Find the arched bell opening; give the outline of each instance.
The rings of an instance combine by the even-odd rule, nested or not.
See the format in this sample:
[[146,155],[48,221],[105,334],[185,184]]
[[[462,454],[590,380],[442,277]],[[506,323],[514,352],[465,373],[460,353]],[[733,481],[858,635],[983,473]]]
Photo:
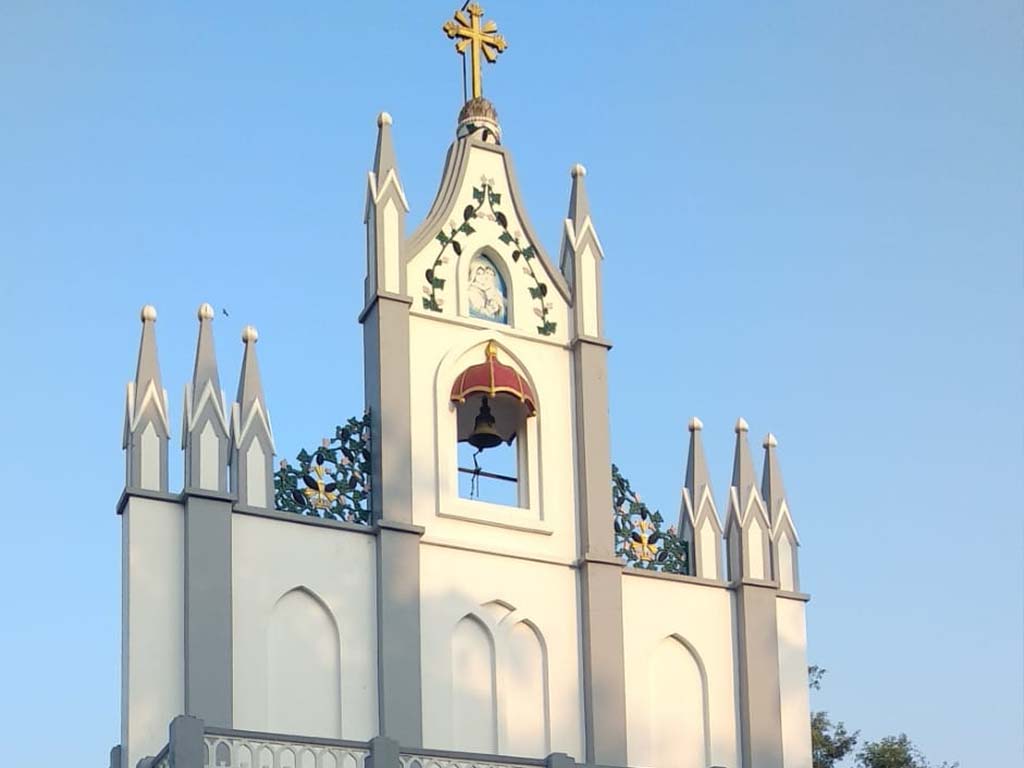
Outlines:
[[526,507],[529,503],[526,480],[527,454],[527,420],[536,414],[535,398],[528,383],[517,371],[497,360],[497,345],[491,341],[486,346],[484,362],[471,366],[456,377],[451,394],[457,418],[459,497],[509,506]]

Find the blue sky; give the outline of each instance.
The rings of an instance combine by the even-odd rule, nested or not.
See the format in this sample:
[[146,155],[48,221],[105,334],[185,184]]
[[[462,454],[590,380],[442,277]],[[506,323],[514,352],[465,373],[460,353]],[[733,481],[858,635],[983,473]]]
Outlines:
[[[809,593],[809,655],[830,672],[813,702],[871,738],[905,730],[933,760],[958,759],[964,767],[1017,764],[1022,754],[1021,316],[1024,152],[1019,2],[514,2],[486,3],[511,45],[486,76],[535,226],[554,251],[568,200],[570,164],[585,162],[593,215],[604,246],[613,457],[647,501],[674,516],[683,474],[687,418],[701,416],[719,505],[724,509],[736,416],[750,421],[752,441],[774,430],[801,542],[801,579]],[[364,262],[361,214],[378,110],[390,111],[412,223],[426,213],[461,102],[461,66],[440,29],[454,2],[150,3],[7,0],[0,7],[0,350],[0,487],[6,489],[3,516],[5,619],[0,626],[0,714],[9,764],[24,765],[41,750],[97,764],[119,737],[119,524],[113,509],[123,482],[120,442],[124,383],[133,375],[141,304],[156,304],[162,367],[176,429],[194,347],[195,309],[202,300],[230,310],[216,321],[222,380],[233,393],[241,355],[238,331],[248,321],[259,326],[261,362],[279,450],[289,457],[362,408],[360,308]]]

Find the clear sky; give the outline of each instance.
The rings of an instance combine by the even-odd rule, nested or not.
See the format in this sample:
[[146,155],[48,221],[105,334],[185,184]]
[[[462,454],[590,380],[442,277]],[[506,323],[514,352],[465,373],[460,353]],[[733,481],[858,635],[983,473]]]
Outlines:
[[[675,516],[683,474],[687,418],[701,416],[719,504],[724,514],[736,417],[750,421],[752,443],[774,430],[801,544],[801,578],[809,593],[809,656],[830,671],[813,702],[871,738],[905,730],[933,760],[960,759],[964,768],[1018,764],[1022,754],[1022,290],[1024,135],[1020,2],[535,2],[485,2],[511,44],[486,77],[533,221],[550,252],[556,250],[574,162],[585,162],[593,216],[604,246],[613,457],[646,500]],[[461,64],[440,29],[456,2],[76,2],[4,0],[0,6],[0,480],[3,489],[0,648],[0,720],[6,764],[27,765],[42,753],[102,765],[119,725],[119,522],[113,510],[124,480],[120,445],[124,384],[133,375],[142,303],[157,305],[159,346],[177,444],[182,388],[191,370],[197,305],[204,300],[231,313],[215,322],[224,387],[234,393],[245,322],[259,326],[262,371],[280,452],[290,457],[362,409],[360,309],[364,263],[363,200],[379,110],[392,112],[399,165],[415,224],[431,202],[461,98]]]

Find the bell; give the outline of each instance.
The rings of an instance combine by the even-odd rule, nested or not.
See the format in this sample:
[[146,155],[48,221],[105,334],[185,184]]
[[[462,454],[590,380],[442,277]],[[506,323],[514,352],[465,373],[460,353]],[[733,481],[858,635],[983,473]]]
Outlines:
[[498,433],[495,426],[496,422],[488,404],[488,398],[484,396],[480,410],[475,419],[474,428],[467,440],[471,445],[480,451],[500,445],[504,441]]

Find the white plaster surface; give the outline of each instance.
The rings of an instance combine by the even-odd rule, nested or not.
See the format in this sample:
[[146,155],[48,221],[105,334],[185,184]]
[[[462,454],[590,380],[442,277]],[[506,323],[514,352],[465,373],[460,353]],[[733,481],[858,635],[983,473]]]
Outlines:
[[219,480],[219,465],[220,461],[219,440],[216,429],[211,421],[207,421],[203,427],[199,436],[200,464],[199,488],[217,491]]
[[248,506],[263,508],[267,506],[266,489],[266,465],[264,451],[262,445],[258,439],[252,439],[246,452],[246,501]]
[[[733,638],[733,594],[726,589],[674,580],[645,577],[625,572],[622,577],[624,642],[626,665],[626,708],[628,765],[649,768],[673,768],[677,766],[738,765]],[[706,701],[698,683],[702,669],[706,685]],[[665,740],[664,729],[670,726],[674,747]],[[703,719],[704,735],[692,727]]]
[[795,588],[795,584],[793,562],[793,549],[788,536],[783,533],[778,539],[777,550],[777,561],[778,577],[780,589],[787,591],[793,591]]
[[584,335],[595,337],[600,336],[597,295],[598,293],[596,256],[591,247],[587,245],[577,257],[579,280],[579,289],[582,295],[580,299],[582,310],[582,327],[579,331]]
[[765,530],[760,520],[756,515],[752,515],[750,522],[745,531],[746,541],[745,540],[746,549],[749,560],[749,577],[755,579],[765,579],[769,577],[765,574],[764,551],[764,544]]
[[812,768],[810,730],[809,688],[807,678],[805,602],[777,597],[776,608],[779,638],[779,668],[783,753],[785,768]]
[[122,722],[123,767],[132,768],[143,756],[154,755],[166,744],[169,721],[184,710],[184,510],[182,504],[139,498],[130,498],[122,514]]
[[140,487],[150,490],[160,490],[160,440],[153,423],[149,421],[141,434],[139,455],[140,459],[140,472],[139,479]]
[[718,579],[717,564],[718,560],[717,556],[721,549],[721,540],[712,522],[705,518],[701,525],[700,532],[700,543],[702,556],[700,577],[712,579]]
[[383,286],[385,291],[397,294],[400,290],[400,263],[399,242],[400,238],[398,210],[393,199],[389,199],[385,205],[382,214],[382,238],[381,249],[384,273]]
[[582,755],[582,730],[577,611],[577,574],[565,566],[464,551],[428,544],[421,547],[421,591],[424,746],[445,749],[481,749],[490,738],[490,722],[496,723],[496,743],[501,754],[542,757],[552,751]]
[[[233,554],[234,726],[242,729],[322,735],[364,740],[377,735],[375,558],[374,537],[364,534],[238,514],[232,518]],[[305,720],[296,721],[270,700],[280,694],[301,705],[318,702],[327,708],[326,714],[309,714]],[[318,734],[316,730],[333,728],[338,691],[340,695],[340,732]],[[339,641],[335,644],[329,630],[333,627]]]

